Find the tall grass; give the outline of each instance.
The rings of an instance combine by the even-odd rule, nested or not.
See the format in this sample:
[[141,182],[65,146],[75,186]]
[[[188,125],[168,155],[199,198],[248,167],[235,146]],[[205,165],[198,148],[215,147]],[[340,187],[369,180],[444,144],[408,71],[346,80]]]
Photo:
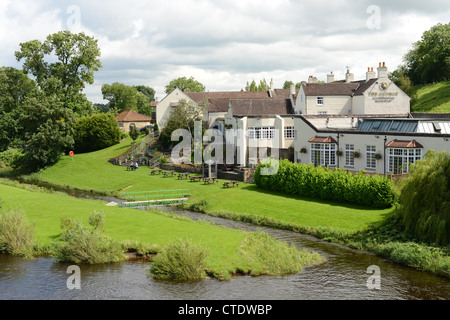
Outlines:
[[22,256],[26,258],[32,258],[35,253],[34,225],[29,222],[21,209],[14,208],[2,211],[0,207],[0,252],[4,252],[10,254]]
[[180,281],[193,280],[197,280],[203,278],[206,274],[206,259],[208,256],[208,251],[200,245],[194,243],[190,240],[183,239],[179,239],[174,242],[167,245],[154,259],[150,272],[154,278],[159,279]]

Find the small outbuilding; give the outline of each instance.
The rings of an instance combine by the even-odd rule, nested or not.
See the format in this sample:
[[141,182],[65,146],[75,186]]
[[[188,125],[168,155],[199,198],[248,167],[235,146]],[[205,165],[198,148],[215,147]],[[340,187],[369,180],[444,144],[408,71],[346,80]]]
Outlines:
[[129,132],[131,126],[134,126],[140,129],[151,125],[151,122],[152,118],[148,116],[144,115],[132,110],[125,110],[115,117],[118,122],[120,129],[124,132]]

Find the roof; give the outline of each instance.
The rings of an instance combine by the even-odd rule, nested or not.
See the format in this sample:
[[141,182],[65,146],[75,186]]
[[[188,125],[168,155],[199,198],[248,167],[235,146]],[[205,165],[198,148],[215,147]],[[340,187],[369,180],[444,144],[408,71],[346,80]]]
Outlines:
[[125,110],[115,117],[115,119],[119,122],[148,122],[152,120],[152,118],[148,116],[144,115],[132,110]]
[[395,139],[387,144],[386,147],[393,148],[423,148],[423,146],[415,140],[409,141],[404,141]]
[[241,116],[264,115],[282,115],[293,114],[293,110],[290,99],[272,99],[209,99],[210,105],[208,111],[211,112],[227,112],[229,107],[231,106],[233,116]]
[[343,82],[319,83],[307,83],[302,86],[306,96],[348,96],[363,95],[365,91],[371,87],[378,79],[374,78],[367,81],[363,80],[350,82]]
[[328,137],[324,137],[316,136],[308,141],[311,143],[332,143],[337,144],[337,141],[330,136]]
[[388,132],[408,132],[412,133],[417,132],[418,126],[418,120],[412,119],[401,119],[397,118],[391,119],[384,119],[376,118],[374,119],[364,119],[360,125],[357,128],[358,131],[365,131]]
[[290,89],[271,89],[271,95],[269,95],[269,91],[241,91],[207,92],[184,92],[187,96],[197,103],[205,99],[290,99]]

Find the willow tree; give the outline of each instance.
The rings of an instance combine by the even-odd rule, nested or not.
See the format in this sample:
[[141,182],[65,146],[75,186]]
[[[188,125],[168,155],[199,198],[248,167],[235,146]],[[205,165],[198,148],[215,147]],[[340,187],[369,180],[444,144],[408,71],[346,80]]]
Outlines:
[[405,227],[405,231],[419,240],[440,245],[446,245],[450,243],[450,154],[445,151],[438,153],[431,151],[425,155],[423,160],[418,162],[412,166],[408,177],[404,182],[401,189],[399,212],[403,221]]

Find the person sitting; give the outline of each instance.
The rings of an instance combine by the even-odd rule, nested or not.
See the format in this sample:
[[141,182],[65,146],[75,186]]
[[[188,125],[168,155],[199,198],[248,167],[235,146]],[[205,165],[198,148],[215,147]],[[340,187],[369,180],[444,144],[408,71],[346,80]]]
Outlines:
[[135,170],[137,170],[139,166],[137,161],[135,164]]
[[134,162],[131,162],[130,165],[130,170],[134,170],[135,169],[135,165]]

